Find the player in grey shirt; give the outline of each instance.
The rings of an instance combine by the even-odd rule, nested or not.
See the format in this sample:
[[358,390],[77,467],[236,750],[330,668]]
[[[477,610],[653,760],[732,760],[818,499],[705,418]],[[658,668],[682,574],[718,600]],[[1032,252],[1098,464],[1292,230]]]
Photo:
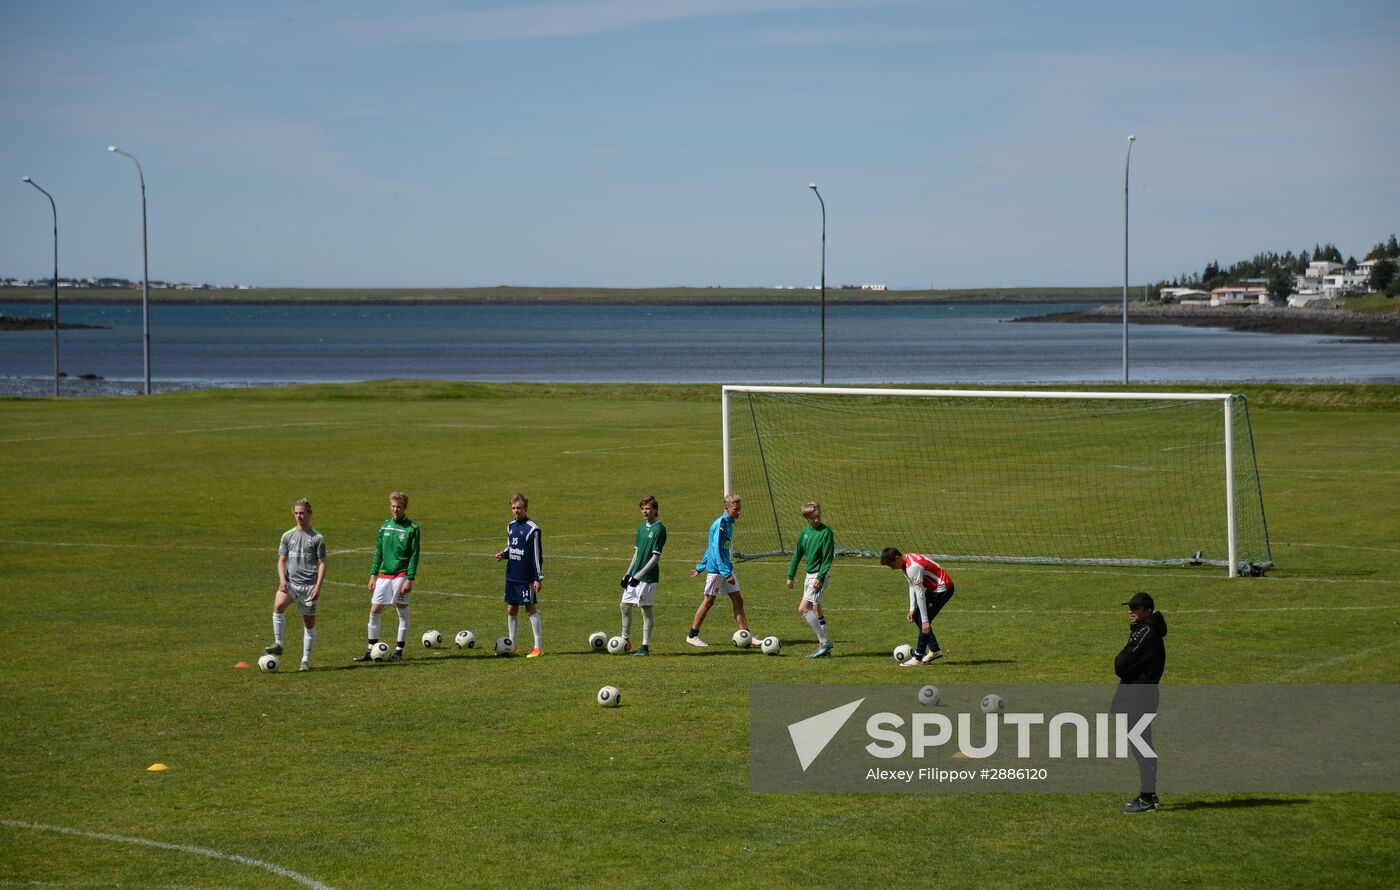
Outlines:
[[296,526],[283,534],[278,550],[279,587],[275,596],[273,617],[274,643],[265,650],[268,654],[283,655],[285,613],[292,601],[296,602],[304,623],[303,656],[299,670],[310,671],[310,659],[314,643],[317,605],[326,570],[326,546],[323,538],[311,525],[312,506],[304,497],[294,504],[293,510]]

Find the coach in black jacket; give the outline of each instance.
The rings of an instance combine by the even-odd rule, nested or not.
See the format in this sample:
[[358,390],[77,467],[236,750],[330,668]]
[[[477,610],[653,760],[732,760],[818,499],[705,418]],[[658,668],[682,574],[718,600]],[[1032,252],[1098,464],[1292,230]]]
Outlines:
[[[1112,712],[1128,714],[1130,727],[1144,714],[1157,712],[1159,700],[1158,685],[1165,669],[1166,655],[1164,639],[1168,631],[1164,615],[1155,611],[1154,599],[1144,591],[1133,595],[1124,605],[1128,606],[1130,629],[1128,642],[1115,658],[1114,669],[1121,682],[1112,705]],[[1126,814],[1149,812],[1158,809],[1159,801],[1156,792],[1157,759],[1143,757],[1134,747],[1133,752],[1138,764],[1142,789],[1139,795],[1127,803],[1121,810]],[[1151,748],[1151,725],[1142,734],[1143,741]]]

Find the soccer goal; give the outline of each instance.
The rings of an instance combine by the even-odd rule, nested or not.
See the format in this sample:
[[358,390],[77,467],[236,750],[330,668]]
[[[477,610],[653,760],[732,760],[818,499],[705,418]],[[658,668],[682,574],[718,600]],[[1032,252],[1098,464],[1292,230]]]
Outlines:
[[1237,394],[1122,393],[889,389],[729,385],[721,391],[725,491],[745,498],[740,558],[789,553],[801,523],[800,504],[819,500],[844,555],[874,555],[887,545],[953,560],[1104,565],[1208,565],[1226,567],[1231,576],[1263,573],[1272,563],[1246,400]]

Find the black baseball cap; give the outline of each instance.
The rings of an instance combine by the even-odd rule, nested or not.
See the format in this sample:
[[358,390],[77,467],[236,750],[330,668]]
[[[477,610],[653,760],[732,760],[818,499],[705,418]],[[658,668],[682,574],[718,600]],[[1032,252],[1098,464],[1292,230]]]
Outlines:
[[1129,600],[1123,604],[1132,608],[1145,607],[1150,608],[1155,610],[1155,605],[1152,597],[1145,592],[1137,592]]

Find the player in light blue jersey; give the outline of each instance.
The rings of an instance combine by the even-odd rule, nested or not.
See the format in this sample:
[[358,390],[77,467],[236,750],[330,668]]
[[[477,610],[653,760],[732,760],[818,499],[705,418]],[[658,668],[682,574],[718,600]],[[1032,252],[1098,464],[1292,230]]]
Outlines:
[[731,561],[731,544],[734,524],[741,515],[741,497],[727,494],[724,499],[725,511],[711,524],[705,555],[691,572],[693,578],[705,572],[706,577],[703,595],[686,642],[698,648],[709,647],[699,636],[700,627],[717,597],[722,594],[729,596],[737,625],[741,630],[748,630],[740,588]]

